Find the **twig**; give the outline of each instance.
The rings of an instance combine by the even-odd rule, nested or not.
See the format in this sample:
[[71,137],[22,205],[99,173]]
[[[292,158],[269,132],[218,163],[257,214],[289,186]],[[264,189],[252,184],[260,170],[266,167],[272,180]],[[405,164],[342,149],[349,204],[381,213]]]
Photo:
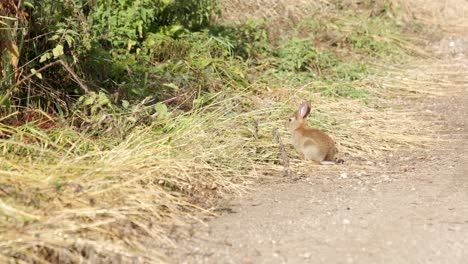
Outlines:
[[286,153],[285,148],[282,142],[278,131],[277,128],[274,128],[273,131],[273,137],[274,137],[276,142],[277,142],[280,154],[280,159],[282,164],[284,168],[283,172],[284,174],[284,176],[291,176],[292,174],[292,172],[290,168],[289,159]]
[[45,70],[54,65],[59,63],[58,59],[57,61],[52,62],[46,65],[35,71],[35,72],[28,75],[16,83],[13,87],[15,87],[20,85],[27,80],[28,80],[34,76],[38,73],[39,73]]
[[28,75],[16,83],[13,87],[19,86],[20,85],[34,76],[38,73],[39,73],[57,64],[61,64],[65,69],[72,77],[84,91],[85,93],[89,93],[90,91],[88,87],[83,83],[77,75],[71,68],[70,66],[60,59],[57,60],[46,65],[45,65],[37,70],[35,72]]
[[59,59],[60,60],[58,60],[69,73],[86,93],[88,93],[90,92],[87,86],[85,85],[84,84],[72,69],[63,61]]

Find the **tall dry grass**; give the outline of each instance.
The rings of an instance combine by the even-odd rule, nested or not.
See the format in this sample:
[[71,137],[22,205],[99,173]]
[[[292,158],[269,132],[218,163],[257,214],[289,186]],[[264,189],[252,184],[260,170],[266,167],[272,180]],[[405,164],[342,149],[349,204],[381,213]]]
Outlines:
[[[403,96],[414,93],[441,95],[427,90],[427,87],[443,84],[434,79],[423,81],[411,78],[396,80],[389,76],[381,76],[357,83],[381,93],[380,106],[367,106],[356,100],[340,100],[324,97],[312,89],[316,84],[293,88],[275,89],[259,96],[249,93],[223,100],[216,104],[169,120],[166,133],[154,133],[154,127],[141,128],[130,134],[125,140],[106,150],[97,149],[72,155],[73,149],[87,143],[79,134],[69,135],[56,133],[70,141],[67,149],[51,150],[44,142],[51,140],[50,135],[44,135],[39,144],[2,140],[1,148],[13,148],[19,153],[23,150],[33,151],[38,158],[4,155],[0,159],[0,202],[1,218],[0,251],[3,257],[16,257],[26,262],[45,261],[58,263],[79,262],[87,259],[93,263],[120,262],[151,262],[164,260],[162,253],[156,248],[175,244],[168,232],[169,226],[183,226],[185,216],[200,214],[213,214],[218,199],[225,193],[243,193],[248,184],[263,176],[263,172],[281,174],[278,149],[272,135],[273,129],[278,128],[286,143],[288,134],[283,125],[286,116],[304,99],[311,99],[315,108],[311,119],[321,118],[322,128],[330,133],[338,143],[342,155],[346,156],[350,167],[370,161],[375,164],[389,153],[405,149],[427,146],[431,141],[432,122],[425,123],[412,113],[392,108],[385,94]],[[247,101],[255,105],[245,112],[238,108]],[[290,157],[296,157],[289,146],[286,151]],[[293,160],[297,168],[306,165]]]

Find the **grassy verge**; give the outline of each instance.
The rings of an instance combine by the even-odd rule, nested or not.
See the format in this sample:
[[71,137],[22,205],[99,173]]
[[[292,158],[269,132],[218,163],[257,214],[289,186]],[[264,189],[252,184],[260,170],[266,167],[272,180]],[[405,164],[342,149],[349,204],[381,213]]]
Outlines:
[[[169,226],[183,225],[185,217],[200,213],[213,214],[217,199],[228,193],[243,193],[247,185],[267,173],[281,172],[278,148],[271,133],[276,127],[284,137],[288,134],[283,124],[286,118],[302,100],[312,100],[314,109],[310,123],[327,131],[336,139],[342,154],[351,160],[376,162],[384,154],[404,147],[417,147],[427,143],[429,138],[420,135],[421,126],[407,114],[386,108],[387,98],[394,93],[407,93],[402,84],[388,79],[387,74],[372,63],[395,63],[423,53],[403,35],[403,26],[388,16],[391,12],[375,15],[371,9],[348,11],[330,8],[318,15],[322,7],[315,7],[313,16],[301,15],[288,32],[272,32],[275,25],[257,19],[240,24],[225,23],[209,32],[197,33],[178,40],[149,37],[147,47],[154,45],[164,48],[147,51],[150,58],[142,67],[150,67],[154,77],[137,76],[139,85],[146,85],[151,92],[151,82],[164,81],[168,93],[159,93],[159,99],[174,106],[167,109],[166,104],[130,104],[112,105],[104,94],[96,93],[83,97],[77,107],[73,118],[65,120],[35,110],[36,121],[17,126],[9,122],[0,126],[0,259],[42,263],[76,263],[86,260],[93,263],[126,262],[152,262],[165,259],[158,248],[173,245]],[[176,63],[174,57],[183,58],[184,64]],[[147,241],[152,240],[150,251]],[[287,151],[294,158],[294,151]]]

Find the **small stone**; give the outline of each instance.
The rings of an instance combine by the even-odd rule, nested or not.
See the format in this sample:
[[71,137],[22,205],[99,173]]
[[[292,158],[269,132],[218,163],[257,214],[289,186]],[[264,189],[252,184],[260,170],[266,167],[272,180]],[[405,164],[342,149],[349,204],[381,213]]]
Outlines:
[[341,173],[340,176],[340,178],[345,179],[349,178],[348,177],[347,173]]
[[367,174],[365,171],[357,171],[359,172],[355,172],[355,175],[359,177],[360,177]]
[[343,219],[343,224],[347,225],[350,224],[350,220],[346,219]]

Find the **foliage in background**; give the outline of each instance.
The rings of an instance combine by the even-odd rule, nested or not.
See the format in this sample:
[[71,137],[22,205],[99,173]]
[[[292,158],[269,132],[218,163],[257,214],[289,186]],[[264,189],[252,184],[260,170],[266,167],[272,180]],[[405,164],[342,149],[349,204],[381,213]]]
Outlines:
[[148,33],[160,33],[171,36],[175,36],[184,32],[197,31],[207,28],[210,24],[211,18],[216,7],[214,0],[195,0],[191,1],[169,0],[164,1],[142,0],[125,0],[121,1],[107,0],[97,2],[89,16],[91,26],[96,38],[103,43],[111,45],[115,49],[123,48],[129,50],[142,47],[140,45]]
[[[404,44],[400,38],[394,38],[399,30],[395,22],[387,18],[392,15],[392,9],[385,5],[364,14],[357,14],[344,11],[337,13],[314,14],[302,20],[290,35],[272,39],[268,34],[270,25],[268,21],[248,20],[240,24],[212,24],[213,17],[219,15],[216,0],[183,1],[179,0],[153,1],[148,0],[60,1],[45,0],[41,1],[9,1],[2,8],[2,31],[2,73],[0,82],[2,89],[0,100],[4,111],[12,113],[11,106],[25,106],[67,114],[78,97],[87,91],[104,92],[114,104],[121,104],[122,100],[133,101],[152,96],[152,102],[161,101],[187,109],[191,108],[195,99],[228,87],[232,88],[245,87],[256,79],[280,79],[284,76],[296,78],[300,82],[313,79],[354,81],[367,74],[368,67],[357,58],[344,62],[336,52],[344,49],[356,53],[367,53],[373,56],[386,56],[399,51]],[[268,67],[259,72],[246,69],[268,63]],[[319,47],[316,43],[327,43],[326,47]],[[59,59],[62,64],[52,64]]]
[[[2,5],[2,36],[8,36],[7,41],[2,40],[1,51],[9,53],[1,58],[17,59],[18,63],[2,60],[2,73],[0,83],[4,94],[17,105],[67,111],[74,100],[70,100],[73,96],[83,94],[85,86],[93,90],[105,89],[108,94],[115,93],[115,102],[120,101],[123,93],[133,92],[125,84],[133,81],[133,72],[140,71],[141,60],[148,64],[152,63],[143,56],[136,56],[144,48],[142,44],[150,34],[173,37],[198,31],[208,27],[216,7],[214,0],[178,1],[118,1],[114,0],[98,1],[87,1],[46,0],[42,1],[9,1],[7,6]],[[65,68],[50,64],[59,59],[71,67]],[[144,82],[133,94],[141,95],[145,89]],[[77,78],[83,79],[83,85],[77,86]],[[159,87],[163,90],[163,83],[158,83]],[[146,76],[153,72],[145,72]],[[17,49],[8,48],[12,46]]]

